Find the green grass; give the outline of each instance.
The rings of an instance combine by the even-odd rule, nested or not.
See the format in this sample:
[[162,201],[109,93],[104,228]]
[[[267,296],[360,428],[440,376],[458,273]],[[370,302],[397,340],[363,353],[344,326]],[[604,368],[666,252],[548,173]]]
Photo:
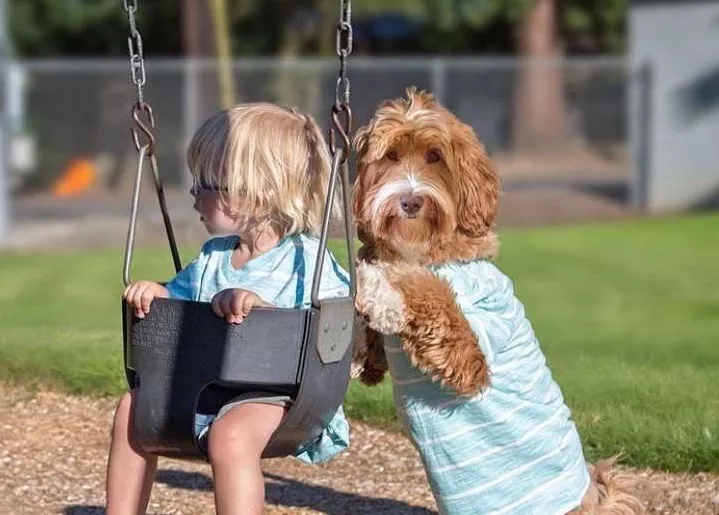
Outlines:
[[[719,301],[719,215],[701,216],[574,227],[503,231],[500,267],[510,276],[534,326],[554,374],[575,417],[590,460],[624,450],[628,464],[674,470],[719,470]],[[120,304],[121,252],[65,253],[0,253],[0,380],[50,384],[75,393],[116,394],[124,389],[121,357]],[[352,383],[344,405],[350,417],[397,429],[390,383],[371,389]],[[142,249],[137,252],[134,277],[165,279],[171,274],[169,254],[163,249]],[[338,255],[344,256],[340,242],[331,242]],[[197,249],[184,249],[185,260]]]

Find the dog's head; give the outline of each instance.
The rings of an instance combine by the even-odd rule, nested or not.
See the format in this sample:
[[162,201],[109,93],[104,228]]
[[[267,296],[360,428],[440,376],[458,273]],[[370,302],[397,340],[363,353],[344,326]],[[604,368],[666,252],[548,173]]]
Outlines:
[[471,254],[491,254],[487,241],[496,242],[492,232],[500,188],[498,177],[482,145],[472,129],[436,102],[430,94],[409,89],[406,99],[389,100],[380,106],[369,123],[357,132],[355,146],[358,152],[358,173],[353,192],[353,208],[360,236],[367,245],[381,245],[406,258],[410,255],[419,262],[440,262],[458,258],[480,257]]

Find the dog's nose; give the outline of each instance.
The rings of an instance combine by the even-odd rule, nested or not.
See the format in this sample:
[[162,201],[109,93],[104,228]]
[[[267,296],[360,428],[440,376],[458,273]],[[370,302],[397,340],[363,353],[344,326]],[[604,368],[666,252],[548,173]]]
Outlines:
[[400,199],[400,204],[402,209],[405,213],[409,215],[413,215],[419,212],[423,205],[424,201],[423,197],[419,195],[408,194],[406,195],[402,195]]

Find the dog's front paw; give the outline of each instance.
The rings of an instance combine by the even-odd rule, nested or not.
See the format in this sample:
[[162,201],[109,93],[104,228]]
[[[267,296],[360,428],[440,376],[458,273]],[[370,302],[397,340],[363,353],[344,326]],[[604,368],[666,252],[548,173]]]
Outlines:
[[407,323],[406,306],[402,293],[393,287],[381,266],[364,263],[360,263],[357,268],[357,283],[356,308],[358,312],[366,318],[368,326],[378,332],[385,334],[395,334],[401,332]]
[[458,352],[454,366],[449,369],[445,384],[455,389],[460,396],[472,397],[479,393],[486,388],[490,381],[490,373],[484,355],[477,345],[465,348],[463,352]]

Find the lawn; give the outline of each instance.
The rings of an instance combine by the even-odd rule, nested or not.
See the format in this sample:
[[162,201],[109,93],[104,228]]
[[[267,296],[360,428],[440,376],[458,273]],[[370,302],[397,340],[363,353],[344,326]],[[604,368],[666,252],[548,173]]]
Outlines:
[[[517,294],[526,307],[555,376],[576,419],[590,460],[624,450],[628,464],[674,470],[719,470],[719,267],[719,215],[701,215],[689,217],[582,226],[502,231],[502,249],[499,265],[513,280]],[[0,380],[46,384],[72,392],[114,396],[124,389],[121,359],[120,307],[122,249],[112,252],[0,253]],[[371,389],[352,383],[345,404],[350,417],[397,429],[389,382]],[[165,249],[138,249],[133,277],[163,280],[171,273],[170,257]],[[189,260],[194,249],[184,249],[183,257]],[[331,242],[341,256],[342,244]]]

